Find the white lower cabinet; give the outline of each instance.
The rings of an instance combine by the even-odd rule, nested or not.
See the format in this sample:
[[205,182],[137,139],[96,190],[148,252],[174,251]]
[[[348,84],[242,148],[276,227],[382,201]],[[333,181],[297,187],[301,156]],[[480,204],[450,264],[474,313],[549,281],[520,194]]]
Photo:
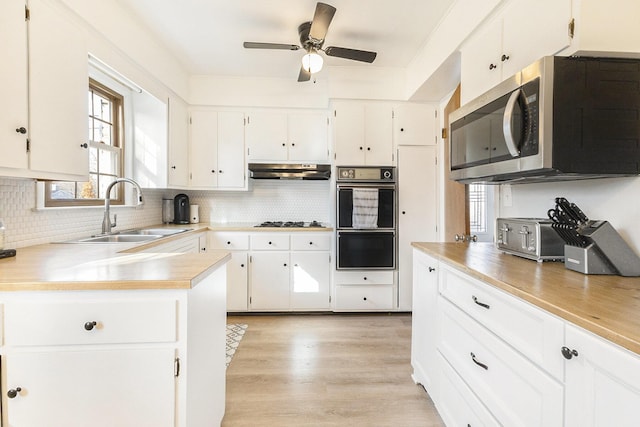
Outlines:
[[275,251],[271,252],[252,252],[251,257],[251,264],[250,275],[251,291],[250,306],[252,310],[271,310],[282,311],[289,310],[290,306],[290,286],[289,279],[290,273],[289,260],[290,256],[288,251]]
[[227,272],[228,276],[227,287],[227,311],[248,311],[248,285],[249,257],[248,253],[249,247],[249,234],[245,232],[234,232],[216,231],[209,234],[209,244],[212,249],[218,249],[231,251],[232,258],[227,264]]
[[487,283],[473,277],[442,260],[437,260],[418,250],[414,250],[414,299],[412,326],[412,353],[413,379],[428,391],[446,426],[558,426],[577,427],[638,426],[637,409],[640,405],[640,356],[553,315]]
[[602,426],[630,427],[639,425],[638,412],[640,405],[640,357],[591,333],[572,325],[566,325],[566,348],[573,353],[570,359],[565,359],[566,372],[565,393],[566,408],[565,423],[566,427],[589,427]]
[[394,310],[396,289],[394,285],[394,271],[337,271],[334,276],[336,297],[335,302],[335,311],[387,311]]
[[3,315],[0,344],[2,388],[1,399],[3,426],[62,426],[66,427],[103,426],[187,426],[191,427],[220,425],[225,407],[225,381],[226,269],[222,266],[210,273],[190,289],[113,290],[0,292],[0,305]]
[[523,425],[540,426],[561,426],[563,421],[563,388],[561,384],[550,377],[524,356],[443,298],[439,309],[441,329],[440,352],[502,425],[509,426]]
[[437,260],[423,253],[416,252],[413,267],[413,290],[411,363],[413,368],[413,378],[415,382],[423,385],[429,392],[430,396],[434,398],[438,391],[436,379],[438,372],[438,358],[436,345],[437,341],[437,311],[438,289],[438,277],[439,265]]
[[[175,425],[176,381],[174,376],[175,348],[155,348],[151,349],[128,349],[24,352],[11,354],[3,358],[4,377],[8,388],[8,424],[12,426],[47,426],[83,427],[90,425],[96,427],[127,426],[169,427]],[[11,390],[21,389],[12,399]]]

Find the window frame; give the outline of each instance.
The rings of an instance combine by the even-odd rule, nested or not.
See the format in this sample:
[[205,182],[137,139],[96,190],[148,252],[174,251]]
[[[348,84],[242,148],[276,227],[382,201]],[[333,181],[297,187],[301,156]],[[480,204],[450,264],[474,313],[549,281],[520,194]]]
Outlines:
[[[125,155],[125,140],[124,111],[125,97],[121,94],[92,78],[88,79],[88,91],[95,93],[109,100],[112,105],[111,117],[112,133],[112,145],[107,145],[101,142],[94,141],[89,137],[89,150],[95,149],[99,152],[101,150],[118,153],[118,169],[115,175],[100,173],[100,170],[89,172],[89,179],[93,176],[97,176],[97,191],[100,192],[100,176],[109,176],[115,178],[122,177],[124,173]],[[51,194],[53,188],[52,184],[57,181],[45,181],[44,207],[51,207],[102,206],[105,202],[105,198],[79,199],[80,198],[68,199],[52,199]],[[116,198],[110,198],[110,205],[125,205],[125,193],[121,187],[121,184],[117,184]],[[87,181],[75,181],[76,195],[81,191],[79,187]],[[90,110],[87,117],[90,119],[96,119]]]

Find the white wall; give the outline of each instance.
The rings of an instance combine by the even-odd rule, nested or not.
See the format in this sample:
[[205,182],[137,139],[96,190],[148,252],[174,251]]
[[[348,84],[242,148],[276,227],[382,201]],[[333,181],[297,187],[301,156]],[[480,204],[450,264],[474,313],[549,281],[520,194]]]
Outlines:
[[640,256],[640,196],[640,177],[630,177],[628,178],[614,178],[557,183],[523,184],[511,186],[512,198],[512,206],[506,208],[501,194],[499,216],[508,217],[534,217],[545,218],[547,210],[555,206],[555,197],[564,197],[579,206],[590,219],[607,220],[636,252]]

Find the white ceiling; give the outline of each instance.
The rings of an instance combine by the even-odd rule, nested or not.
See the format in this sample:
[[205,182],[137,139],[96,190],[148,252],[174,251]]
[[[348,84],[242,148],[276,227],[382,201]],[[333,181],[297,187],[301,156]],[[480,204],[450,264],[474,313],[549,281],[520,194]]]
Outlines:
[[[303,51],[243,49],[243,41],[299,44],[297,29],[299,24],[313,19],[316,0],[117,0],[127,9],[169,49],[191,75],[213,75],[271,77],[297,79]],[[454,0],[324,0],[337,9],[323,46],[336,46],[379,52],[375,62],[370,64],[325,56],[325,66],[406,67],[419,50]]]

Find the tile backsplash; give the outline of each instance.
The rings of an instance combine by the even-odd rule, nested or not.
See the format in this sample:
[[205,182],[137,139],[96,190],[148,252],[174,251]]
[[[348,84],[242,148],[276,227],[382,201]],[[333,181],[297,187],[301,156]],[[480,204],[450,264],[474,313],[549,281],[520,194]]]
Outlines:
[[[330,211],[330,181],[266,181],[251,181],[249,192],[191,191],[144,189],[145,203],[141,208],[112,206],[112,214],[118,214],[117,230],[161,224],[163,198],[173,198],[176,194],[184,192],[189,195],[190,203],[199,205],[200,222],[237,222],[256,223],[268,220],[315,220],[325,223],[332,223]],[[6,248],[17,248],[56,241],[62,241],[100,233],[104,209],[100,207],[46,209],[36,210],[36,181],[28,179],[0,178],[0,218],[4,221],[6,229],[5,244]]]

